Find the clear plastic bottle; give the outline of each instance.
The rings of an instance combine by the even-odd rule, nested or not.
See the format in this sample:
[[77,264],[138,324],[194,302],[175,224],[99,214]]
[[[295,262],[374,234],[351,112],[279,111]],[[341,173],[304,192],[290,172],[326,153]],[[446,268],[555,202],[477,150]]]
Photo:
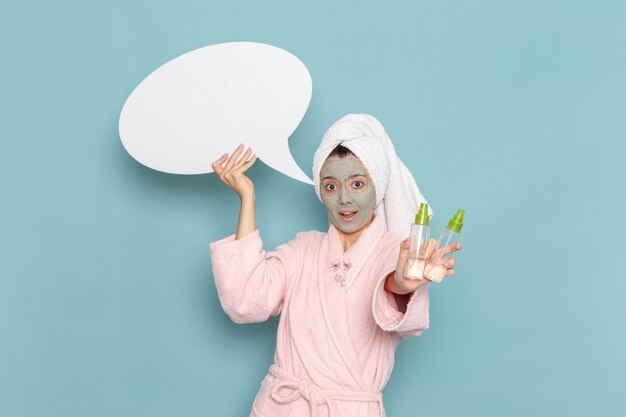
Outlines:
[[429,227],[428,205],[424,203],[420,203],[420,207],[415,219],[415,223],[411,224],[410,243],[409,253],[406,260],[404,271],[404,277],[412,279],[423,279],[425,264],[424,256],[427,240],[428,242],[430,228]]
[[441,282],[445,274],[447,268],[444,265],[451,256],[453,252],[445,253],[446,248],[460,241],[461,235],[461,231],[463,224],[464,210],[459,209],[451,219],[447,226],[443,230],[437,242],[437,247],[428,260],[425,270],[425,277],[436,282]]

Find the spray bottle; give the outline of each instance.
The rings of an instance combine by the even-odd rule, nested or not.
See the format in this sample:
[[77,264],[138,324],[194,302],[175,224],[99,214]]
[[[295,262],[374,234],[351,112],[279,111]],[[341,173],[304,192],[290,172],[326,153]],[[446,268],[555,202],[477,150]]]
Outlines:
[[423,279],[425,264],[424,255],[426,247],[425,245],[428,241],[430,228],[429,227],[428,205],[424,203],[420,203],[419,210],[415,218],[415,223],[411,224],[410,241],[410,246],[409,253],[406,260],[405,266],[404,277],[412,279]]
[[450,246],[456,246],[455,244],[460,241],[461,235],[461,229],[463,225],[464,210],[459,209],[449,222],[447,226],[443,230],[438,240],[436,249],[428,260],[428,262],[425,268],[425,276],[432,281],[441,282],[445,274],[447,268],[444,266],[454,251],[446,253],[446,249],[449,249]]

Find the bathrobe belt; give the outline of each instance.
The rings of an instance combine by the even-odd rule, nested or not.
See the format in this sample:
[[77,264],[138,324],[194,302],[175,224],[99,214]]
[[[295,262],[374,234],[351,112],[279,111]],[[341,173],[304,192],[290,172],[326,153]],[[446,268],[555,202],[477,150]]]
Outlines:
[[[333,400],[340,400],[360,402],[377,402],[381,408],[382,398],[382,394],[344,389],[323,389],[316,385],[305,379],[299,379],[283,369],[273,364],[268,371],[277,378],[272,385],[270,393],[272,399],[281,404],[291,403],[301,397],[305,399],[309,404],[311,412],[311,417],[319,417],[319,404],[327,403],[329,411],[329,416],[339,416]],[[281,389],[290,389],[292,392],[285,395],[281,393]]]

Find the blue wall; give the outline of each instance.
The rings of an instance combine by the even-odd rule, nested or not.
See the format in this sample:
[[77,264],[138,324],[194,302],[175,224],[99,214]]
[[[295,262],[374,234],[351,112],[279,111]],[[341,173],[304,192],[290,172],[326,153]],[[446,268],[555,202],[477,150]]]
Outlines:
[[[292,52],[309,67],[314,85],[311,106],[289,143],[297,161],[307,173],[321,135],[332,122],[348,112],[367,112],[379,117],[436,213],[433,223],[438,229],[458,207],[467,210],[463,250],[459,253],[457,275],[431,290],[431,329],[399,346],[396,369],[384,395],[389,416],[625,416],[623,386],[626,369],[624,250],[626,94],[626,3],[614,1],[427,1],[405,2],[181,1],[101,1],[37,2],[27,0],[3,3],[0,26],[0,417],[88,416],[245,416],[273,355],[276,319],[256,326],[232,324],[220,308],[212,279],[208,243],[234,232],[238,199],[212,175],[174,176],[153,171],[135,162],[122,148],[117,131],[119,112],[130,91],[155,68],[178,55],[213,43],[244,40],[274,44]],[[302,230],[327,228],[327,217],[312,188],[258,164],[249,172],[257,187],[258,223],[268,250]]]

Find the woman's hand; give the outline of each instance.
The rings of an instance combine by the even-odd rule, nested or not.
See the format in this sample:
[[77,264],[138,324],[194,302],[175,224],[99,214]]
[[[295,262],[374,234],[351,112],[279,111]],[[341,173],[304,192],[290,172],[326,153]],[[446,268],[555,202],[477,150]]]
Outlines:
[[[399,256],[395,273],[389,275],[384,286],[387,290],[399,295],[411,293],[421,286],[431,281],[428,278],[418,279],[412,279],[404,276],[405,265],[408,255],[410,247],[410,238],[407,238],[401,243]],[[426,263],[426,271],[431,267],[438,266],[445,269],[444,277],[451,276],[455,273],[454,268],[456,261],[453,257],[442,257],[435,264]],[[426,261],[431,258],[436,249],[437,241],[434,239],[430,239],[425,246],[424,252]],[[443,252],[442,256],[445,256],[461,249],[461,244],[458,242],[438,250]]]
[[244,173],[253,165],[256,160],[256,156],[251,154],[251,147],[246,151],[241,158],[239,158],[244,148],[243,143],[235,149],[230,159],[226,153],[212,164],[213,169],[220,179],[236,192],[242,201],[249,198],[254,199],[254,184]]
[[437,243],[434,239],[430,239],[425,246],[424,257],[427,263],[426,264],[424,274],[428,276],[426,278],[436,282],[441,282],[445,277],[453,275],[456,262],[455,258],[448,256],[451,253],[461,249],[461,243],[459,242],[453,243],[441,248],[437,248]]

